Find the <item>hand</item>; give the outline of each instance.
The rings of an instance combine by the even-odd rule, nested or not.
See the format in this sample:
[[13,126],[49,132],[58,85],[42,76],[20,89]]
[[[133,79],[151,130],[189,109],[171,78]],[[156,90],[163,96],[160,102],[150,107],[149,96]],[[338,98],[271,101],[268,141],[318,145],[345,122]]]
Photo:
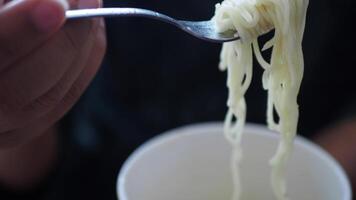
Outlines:
[[356,117],[347,119],[331,125],[318,133],[315,141],[320,145],[334,157],[341,165],[345,170],[351,182],[354,192],[356,188]]
[[[64,0],[20,0],[12,1],[0,8],[0,119],[0,150],[24,144],[39,136],[54,124],[69,110],[82,94],[96,73],[101,63],[106,47],[105,28],[102,20],[82,20],[65,22],[65,11],[68,5]],[[68,3],[73,7],[100,7],[100,0],[72,0]]]

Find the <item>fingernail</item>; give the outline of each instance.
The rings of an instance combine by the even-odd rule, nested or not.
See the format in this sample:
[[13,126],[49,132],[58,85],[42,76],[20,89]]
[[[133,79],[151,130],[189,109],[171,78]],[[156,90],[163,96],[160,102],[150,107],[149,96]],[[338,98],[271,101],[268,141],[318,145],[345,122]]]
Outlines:
[[78,4],[78,8],[81,9],[93,8],[97,8],[100,7],[101,3],[101,1],[99,0],[79,0]]
[[38,29],[43,32],[49,32],[53,31],[63,22],[64,18],[64,11],[68,9],[69,6],[66,0],[48,0],[44,1],[40,1],[38,5],[33,9],[32,14],[32,20],[34,24],[37,28]]

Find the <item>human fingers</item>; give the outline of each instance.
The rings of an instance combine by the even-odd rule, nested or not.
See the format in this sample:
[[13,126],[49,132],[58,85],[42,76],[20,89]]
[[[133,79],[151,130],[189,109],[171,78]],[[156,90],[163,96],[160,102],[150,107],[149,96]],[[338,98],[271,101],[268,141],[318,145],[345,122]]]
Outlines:
[[89,56],[89,58],[86,63],[86,67],[75,81],[71,86],[71,87],[55,108],[48,113],[18,129],[5,132],[0,135],[0,149],[7,148],[24,143],[30,139],[40,136],[44,132],[50,127],[54,124],[66,113],[67,113],[74,104],[77,101],[88,86],[98,70],[103,56],[105,52],[106,44],[106,40],[104,32],[100,31],[97,36],[98,37]]
[[49,39],[51,35],[58,31],[65,20],[65,11],[68,7],[66,0],[21,0],[19,1],[12,1],[0,9],[0,22],[1,26],[0,33],[0,72],[17,60],[25,56],[40,46]]
[[[0,100],[2,107],[2,120],[0,122],[0,132],[7,131],[18,127],[45,114],[55,107],[67,92],[87,64],[89,57],[98,59],[100,62],[103,57],[93,56],[89,54],[93,51],[98,55],[102,55],[102,48],[93,48],[94,43],[101,43],[105,44],[105,41],[96,39],[98,34],[103,34],[104,28],[99,25],[99,21],[95,20],[87,24],[82,22],[71,24],[65,27],[66,31],[62,32],[67,37],[73,37],[64,41],[60,36],[57,42],[53,41],[49,42],[52,46],[54,43],[56,47],[62,47],[58,44],[64,45],[62,54],[56,55],[56,49],[50,48],[45,48],[31,56],[30,60],[16,66],[12,70],[0,77],[0,89],[4,95]],[[43,54],[47,55],[45,60],[41,60]],[[39,61],[45,64],[38,65]],[[81,29],[85,31],[72,31]],[[88,33],[85,36],[82,32]],[[74,27],[77,29],[72,29]]]

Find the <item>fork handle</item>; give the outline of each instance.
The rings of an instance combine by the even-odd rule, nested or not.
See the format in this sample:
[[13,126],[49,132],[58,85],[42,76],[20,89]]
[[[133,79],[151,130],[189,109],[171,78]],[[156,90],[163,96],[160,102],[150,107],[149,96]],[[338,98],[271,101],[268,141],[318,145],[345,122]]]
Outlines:
[[142,17],[154,19],[162,21],[169,23],[174,24],[174,19],[166,15],[153,11],[145,9],[135,8],[97,8],[95,9],[86,9],[72,10],[66,11],[66,18],[69,19],[81,19],[85,18],[104,17]]

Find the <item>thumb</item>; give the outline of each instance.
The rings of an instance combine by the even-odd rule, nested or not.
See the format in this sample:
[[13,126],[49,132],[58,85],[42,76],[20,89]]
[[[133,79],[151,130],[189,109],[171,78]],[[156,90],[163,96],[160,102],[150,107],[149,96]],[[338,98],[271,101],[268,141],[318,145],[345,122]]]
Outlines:
[[20,58],[26,55],[46,41],[54,33],[58,30],[65,20],[65,11],[68,7],[66,0],[17,0],[9,3],[0,9],[0,59],[2,62],[0,65],[0,70]]

